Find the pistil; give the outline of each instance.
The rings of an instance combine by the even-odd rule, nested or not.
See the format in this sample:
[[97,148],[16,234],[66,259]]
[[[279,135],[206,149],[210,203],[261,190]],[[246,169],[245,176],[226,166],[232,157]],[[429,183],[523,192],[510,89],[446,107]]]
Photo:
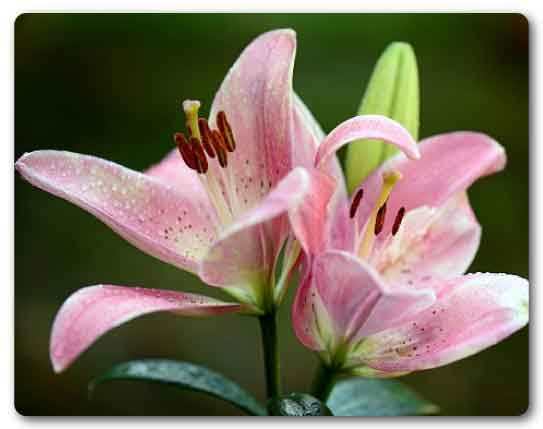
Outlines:
[[199,101],[195,100],[186,100],[182,102],[182,107],[186,117],[186,124],[187,130],[191,136],[196,137],[199,141],[201,138],[198,123],[198,112],[201,105]]

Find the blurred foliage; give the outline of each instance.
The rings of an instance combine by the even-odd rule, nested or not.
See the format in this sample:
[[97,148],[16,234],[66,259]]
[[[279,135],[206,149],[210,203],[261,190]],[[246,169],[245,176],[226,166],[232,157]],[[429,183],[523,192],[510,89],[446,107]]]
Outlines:
[[[289,14],[155,14],[24,14],[15,22],[15,159],[27,151],[49,148],[94,154],[140,170],[159,160],[171,147],[171,133],[183,127],[178,105],[185,97],[202,99],[206,115],[215,90],[244,46],[257,35],[273,28],[292,27],[299,34],[294,86],[327,131],[354,114],[376,58],[392,40],[408,41],[416,49],[421,85],[421,137],[453,130],[482,130],[506,146],[510,162],[503,173],[480,181],[469,190],[473,206],[484,228],[481,247],[470,271],[499,271],[528,276],[529,244],[528,200],[529,190],[528,24],[524,16],[511,14],[351,14],[347,15]],[[15,406],[24,415],[192,415],[237,414],[237,410],[226,403],[166,387],[123,382],[105,387],[90,402],[87,398],[86,383],[112,365],[125,360],[148,357],[192,361],[221,372],[263,399],[264,383],[258,324],[251,318],[232,316],[201,320],[154,315],[138,319],[104,336],[65,373],[54,376],[48,357],[49,331],[56,311],[67,296],[81,286],[102,283],[166,288],[220,295],[216,289],[206,288],[194,277],[141,253],[82,210],[36,189],[15,178]],[[476,356],[442,368],[407,376],[402,379],[440,407],[444,415],[519,415],[528,408],[528,332],[527,328],[504,342]],[[282,310],[281,337],[285,383],[290,391],[307,390],[317,359],[298,343],[289,327],[292,292]]]

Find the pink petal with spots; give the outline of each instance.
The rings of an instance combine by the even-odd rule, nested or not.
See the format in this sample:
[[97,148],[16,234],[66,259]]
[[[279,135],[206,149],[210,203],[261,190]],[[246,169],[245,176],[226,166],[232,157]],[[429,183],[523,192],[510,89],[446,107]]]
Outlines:
[[307,168],[313,167],[317,149],[321,142],[324,141],[325,135],[322,129],[314,117],[309,109],[298,95],[294,92],[293,97],[294,141],[292,147],[294,163]]
[[384,373],[406,372],[427,369],[441,366],[469,356],[497,343],[528,324],[528,302],[529,298],[528,281],[515,275],[484,273],[479,273],[448,280],[435,289],[439,291],[436,303],[401,326],[378,333],[368,338],[358,357],[362,364]]
[[[424,140],[418,145],[421,153],[421,159],[415,162],[407,160],[401,155],[393,158],[382,166],[379,171],[394,169],[399,171],[403,177],[396,185],[391,193],[388,204],[388,211],[395,214],[402,205],[408,211],[421,206],[438,207],[443,204],[451,197],[466,189],[476,180],[482,177],[502,170],[507,162],[504,148],[487,135],[473,132],[455,132],[453,133],[437,135]],[[386,235],[390,232],[395,216],[387,216],[382,234]],[[368,176],[368,183],[362,186],[365,190],[375,186]]]
[[315,164],[320,167],[324,163],[328,162],[330,158],[343,146],[355,140],[362,139],[379,139],[395,146],[412,159],[417,159],[421,157],[416,143],[409,133],[403,126],[396,122],[383,116],[377,115],[363,115],[354,117],[338,125],[326,138],[319,148],[316,157]]
[[355,252],[356,227],[356,223],[350,216],[351,201],[346,198],[338,198],[335,204],[331,202],[328,218],[328,222],[327,231],[329,231],[328,244],[327,246],[329,250],[340,250],[352,252]]
[[254,287],[261,289],[268,286],[270,271],[285,239],[287,234],[287,220],[285,214],[302,202],[303,199],[310,189],[310,180],[308,172],[304,168],[299,167],[291,171],[254,209],[247,212],[226,230],[220,239],[215,242],[202,262],[200,269],[200,276],[206,283],[220,287],[233,287],[244,290],[251,295]]
[[[294,165],[309,168],[314,167],[315,156],[318,148],[325,138],[325,134],[307,106],[306,106],[298,95],[294,92],[294,112],[293,116],[294,120],[294,138],[293,151]],[[326,165],[320,168],[325,172],[337,180],[337,188],[336,192],[343,196],[346,196],[346,189],[344,181],[344,176],[339,162],[336,156],[332,156]]]
[[309,173],[309,184],[310,188],[302,202],[294,207],[289,213],[290,223],[296,237],[301,244],[304,251],[310,254],[315,254],[323,251],[328,239],[326,225],[328,214],[328,206],[336,188],[336,180],[328,175],[310,166]]
[[[252,208],[263,197],[262,186],[269,190],[291,169],[292,122],[292,78],[296,46],[296,38],[293,30],[278,30],[263,34],[249,44],[229,71],[215,97],[211,110],[209,121],[212,128],[216,128],[216,116],[219,111],[224,111],[231,126],[237,145],[236,150],[228,155],[228,173],[221,169],[216,161],[212,160],[208,174],[214,176],[220,182],[229,182],[224,186],[232,192],[237,188],[242,192],[238,202],[246,209]],[[228,174],[234,176],[229,179]]]
[[55,372],[60,372],[64,370],[82,353],[103,334],[116,327],[130,320],[143,315],[156,312],[166,311],[185,316],[207,316],[240,311],[240,305],[227,303],[203,296],[164,290],[106,285],[86,287],[77,291],[67,299],[58,312],[52,328],[50,347],[50,356]]
[[183,160],[177,148],[172,150],[158,163],[148,168],[144,174],[154,177],[162,181],[167,185],[179,188],[188,192],[192,195],[192,199],[200,201],[205,201],[208,199],[207,192],[203,186],[196,172],[188,167]]
[[426,206],[423,206],[406,213],[396,236],[388,235],[386,239],[376,245],[376,249],[371,258],[371,262],[388,282],[409,286],[421,280],[433,277],[447,278],[464,274],[473,260],[479,246],[481,234],[481,228],[472,211],[466,194],[462,192],[437,209]]
[[313,273],[315,284],[323,303],[335,325],[337,335],[355,341],[393,326],[397,322],[430,306],[435,301],[435,295],[431,289],[412,290],[405,288],[389,289],[373,268],[347,252],[329,251],[317,257],[314,264]]
[[[309,170],[313,170],[316,151],[325,138],[323,131],[307,107],[300,98],[294,93],[294,119],[295,141],[293,148],[295,165],[301,165],[305,167]],[[342,170],[338,160],[335,154],[319,169],[333,178],[335,183],[333,195],[327,197],[329,201],[325,204],[322,204],[322,192],[319,198],[321,201],[320,207],[327,210],[327,213],[318,213],[314,211],[308,214],[316,219],[326,217],[326,225],[321,226],[321,230],[316,237],[325,234],[325,231],[330,231],[331,225],[340,225],[339,222],[332,221],[329,217],[328,213],[332,213],[332,216],[339,212],[341,206],[347,198],[347,193]],[[344,237],[353,237],[347,231]],[[336,227],[332,233],[340,233]],[[336,236],[330,240],[338,239]],[[308,198],[312,198],[311,194]]]
[[329,343],[334,340],[334,326],[329,314],[319,295],[313,280],[313,276],[311,271],[307,269],[307,258],[303,265],[303,270],[304,274],[297,289],[292,308],[292,322],[294,331],[297,337],[302,344],[312,350],[317,351],[324,351]]
[[215,213],[207,199],[201,194],[193,194],[191,188],[180,188],[167,185],[155,178],[126,168],[114,163],[91,156],[67,152],[45,150],[25,154],[16,162],[16,167],[20,174],[33,185],[73,203],[94,215],[137,248],[163,261],[184,269],[194,272],[200,259],[216,236],[216,222]]

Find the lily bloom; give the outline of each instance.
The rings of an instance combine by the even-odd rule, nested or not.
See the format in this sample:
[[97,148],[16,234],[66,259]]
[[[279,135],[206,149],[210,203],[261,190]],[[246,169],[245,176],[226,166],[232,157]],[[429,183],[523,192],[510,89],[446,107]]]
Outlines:
[[[486,135],[472,132],[455,132],[427,138],[418,144],[403,135],[384,134],[382,139],[404,151],[372,172],[355,191],[351,199],[330,196],[334,191],[318,192],[326,186],[317,186],[307,201],[290,212],[292,227],[304,250],[303,278],[293,305],[293,324],[298,339],[307,347],[319,353],[324,365],[332,370],[370,377],[390,377],[441,366],[474,354],[500,341],[526,325],[528,321],[528,281],[515,275],[487,273],[464,274],[477,252],[481,235],[481,228],[470,206],[466,191],[476,179],[503,170],[507,158],[503,147]],[[329,186],[331,180],[320,167],[339,147],[352,139],[338,136],[337,129],[319,146],[312,180]],[[406,156],[420,152],[419,161]]]
[[[210,315],[231,312],[260,315],[270,312],[282,299],[291,272],[301,251],[291,235],[287,212],[300,204],[311,189],[311,176],[304,168],[312,165],[318,144],[322,139],[322,132],[308,110],[292,89],[292,77],[296,46],[295,33],[291,30],[278,30],[261,35],[247,47],[229,71],[215,97],[208,120],[198,117],[200,102],[193,100],[182,102],[186,118],[186,130],[173,135],[177,147],[158,164],[141,173],[93,156],[60,151],[46,150],[25,154],[16,163],[16,169],[31,184],[77,205],[95,216],[136,247],[154,257],[197,275],[208,285],[220,288],[235,299],[235,303],[222,302],[203,296],[170,291],[110,285],[83,288],[69,297],[57,314],[51,333],[50,352],[55,372],[64,370],[101,335],[124,322],[147,313],[165,311],[188,316]],[[331,177],[340,177],[341,171],[335,157],[331,157],[324,168]],[[279,279],[275,280],[275,271],[282,248],[284,252]],[[342,185],[338,192],[345,192]]]

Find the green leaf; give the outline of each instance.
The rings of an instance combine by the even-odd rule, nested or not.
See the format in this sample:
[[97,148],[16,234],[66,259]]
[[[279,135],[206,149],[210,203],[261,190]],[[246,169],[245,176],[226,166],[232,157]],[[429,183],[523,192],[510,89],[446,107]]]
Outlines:
[[328,406],[336,416],[392,416],[434,414],[438,412],[438,407],[422,398],[416,393],[401,382],[394,380],[352,378],[337,382],[332,390],[327,401]]
[[333,415],[328,407],[316,398],[308,394],[300,393],[289,393],[291,394],[278,398],[273,398],[268,402],[268,407],[270,415],[277,416],[329,416]]
[[229,379],[218,373],[201,366],[186,362],[175,361],[162,359],[146,359],[134,361],[124,362],[113,367],[104,374],[93,380],[89,385],[90,392],[99,384],[117,380],[132,380],[146,381],[169,384],[182,389],[206,393],[229,402],[252,415],[266,415],[266,411],[251,394]]
[[[386,116],[399,122],[410,132],[414,139],[418,140],[420,102],[418,70],[416,59],[413,49],[408,43],[394,42],[387,47],[377,62],[367,87],[359,109],[358,114],[377,114]],[[396,148],[379,140],[360,140],[350,144],[347,150],[345,171],[349,192],[353,191],[371,171],[391,156],[397,152]]]

